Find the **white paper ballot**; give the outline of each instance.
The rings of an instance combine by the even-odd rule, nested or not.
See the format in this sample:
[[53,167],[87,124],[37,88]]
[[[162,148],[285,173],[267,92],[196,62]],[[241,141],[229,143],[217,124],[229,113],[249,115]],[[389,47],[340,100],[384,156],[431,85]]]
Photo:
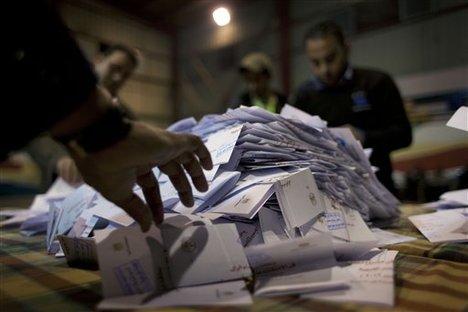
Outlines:
[[457,110],[451,117],[447,123],[447,126],[458,129],[466,131],[468,131],[468,107],[466,106],[462,106],[457,109]]
[[252,298],[243,281],[231,281],[227,282],[188,287],[183,287],[166,292],[157,296],[148,298],[146,294],[110,298],[106,298],[98,305],[98,309],[109,310],[126,309],[124,310],[132,309],[155,308],[165,307],[184,306],[239,306],[250,305],[253,303]]
[[258,211],[271,196],[274,192],[273,184],[257,184],[249,187],[238,192],[234,195],[222,201],[210,209],[209,212],[211,212],[241,217],[250,219],[254,217]]
[[359,212],[344,206],[336,201],[324,196],[325,210],[324,215],[320,216],[315,223],[308,224],[300,228],[301,232],[306,236],[310,232],[313,236],[317,232],[330,233],[334,239],[334,246],[337,259],[345,258],[348,259],[366,252],[372,248],[376,247],[377,239],[364,221]]
[[428,240],[434,243],[447,242],[468,242],[468,208],[457,208],[459,209],[443,210],[432,213],[413,216],[408,217],[409,219]]
[[324,203],[322,193],[319,191],[312,172],[307,168],[306,168],[285,178],[280,179],[275,185],[277,199],[287,226],[289,230],[299,227],[316,219],[319,215],[325,211]]
[[350,288],[345,290],[329,291],[304,295],[302,297],[337,302],[346,302],[369,303],[387,306],[394,306],[394,260],[398,252],[394,251],[383,250],[382,252],[371,252],[357,261],[352,261],[349,265],[344,267],[352,277],[350,284]]
[[89,208],[89,212],[93,214],[98,217],[105,219],[111,222],[121,226],[129,226],[135,223],[134,219],[129,215],[121,208],[117,206],[113,203],[107,200],[101,196],[99,196],[96,201],[96,203],[93,207]]
[[351,277],[347,271],[335,265],[334,267],[321,269],[293,274],[287,275],[282,275],[263,277],[261,275],[256,278],[255,289],[255,296],[266,296],[293,295],[336,290],[347,289]]
[[218,131],[210,135],[205,145],[210,152],[212,159],[213,165],[216,165],[228,163],[238,138],[243,126],[241,124],[236,126]]
[[192,184],[193,194],[195,199],[195,203],[194,207],[186,207],[180,202],[174,207],[171,210],[181,213],[187,214],[192,213],[196,213],[204,210],[217,202],[233,189],[239,178],[241,174],[237,171],[229,172],[231,171],[227,171],[219,174],[209,185],[209,189],[205,193],[197,191]]
[[316,234],[318,235],[279,241],[273,243],[257,245],[245,248],[245,252],[253,271],[258,274],[280,275],[297,273],[324,268],[332,267],[336,262],[333,252],[332,244],[330,235],[326,234]]
[[318,234],[315,236],[310,236],[303,238],[290,239],[246,248],[246,253],[250,264],[255,273],[255,295],[264,296],[272,296],[292,294],[298,294],[347,288],[349,278],[346,273],[340,268],[335,266],[336,262],[333,252],[330,235],[326,234]]
[[117,297],[146,293],[148,298],[157,296],[170,290],[184,286],[190,286],[213,283],[238,279],[251,275],[251,271],[239,240],[236,228],[233,224],[190,226],[179,228],[163,224],[161,229],[153,227],[146,233],[142,233],[138,227],[123,228],[112,231],[96,231],[96,240],[99,264],[102,275],[104,298]]
[[281,116],[285,118],[296,120],[298,120],[311,127],[320,128],[325,128],[327,124],[326,122],[322,120],[319,116],[313,116],[306,113],[288,104],[287,104],[285,105],[284,105],[280,113]]
[[216,224],[218,225],[196,226],[191,226],[183,229],[173,228],[167,229],[163,227],[162,232],[164,241],[164,245],[167,250],[170,275],[172,284],[176,287],[190,286],[237,279],[251,275],[251,271],[239,240],[238,234],[235,225],[231,224]]
[[81,186],[65,198],[61,204],[62,211],[60,217],[57,221],[57,233],[62,234],[71,229],[74,223],[85,209],[87,209],[93,205],[93,201],[97,200],[97,192],[88,185],[84,184]]
[[392,244],[395,244],[417,240],[417,238],[396,233],[384,230],[377,228],[371,228],[371,230],[374,234],[378,240],[377,245],[379,247],[381,247]]
[[65,197],[72,193],[72,192],[77,188],[69,184],[59,177],[54,182],[49,188],[45,195],[48,197]]
[[441,199],[453,202],[459,203],[459,204],[464,206],[468,206],[468,189],[461,189],[463,190],[448,191],[450,192],[443,193],[440,197]]
[[275,211],[271,209],[265,208],[260,209],[258,214],[264,242],[268,244],[279,241],[289,239],[288,231],[287,233],[286,229],[286,225],[282,216],[281,212]]

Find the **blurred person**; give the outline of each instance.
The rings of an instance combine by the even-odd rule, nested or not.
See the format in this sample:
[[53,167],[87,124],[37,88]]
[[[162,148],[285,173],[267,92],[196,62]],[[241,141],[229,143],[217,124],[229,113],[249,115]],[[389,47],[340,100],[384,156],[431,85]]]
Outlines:
[[248,106],[257,106],[274,113],[279,113],[286,102],[287,98],[283,95],[271,87],[271,81],[273,77],[273,66],[270,58],[266,54],[258,52],[253,52],[246,55],[241,61],[239,67],[239,71],[247,87],[247,91],[232,101],[230,107],[235,108],[241,105]]
[[[129,120],[113,103],[113,98],[109,92],[97,84],[97,79],[90,65],[56,13],[50,9],[46,1],[30,0],[19,0],[6,3],[5,12],[13,13],[14,34],[6,36],[6,56],[3,60],[6,71],[5,97],[15,99],[14,105],[5,105],[0,116],[0,160],[6,159],[8,153],[24,146],[28,141],[45,131],[65,146],[82,174],[85,182],[94,188],[106,198],[122,208],[140,224],[142,230],[147,231],[153,221],[159,224],[163,219],[163,209],[157,180],[152,171],[155,166],[168,175],[172,183],[177,190],[182,203],[188,206],[193,206],[192,189],[186,175],[190,176],[195,187],[202,192],[209,188],[202,169],[212,169],[212,164],[209,152],[197,136],[185,134],[176,134],[154,127],[142,122]],[[135,184],[141,187],[146,203],[132,191]]]
[[[131,48],[121,44],[114,44],[107,47],[95,56],[93,62],[94,68],[100,83],[111,95],[114,99],[113,103],[120,109],[124,115],[131,119],[136,119],[136,115],[118,98],[118,93],[125,83],[135,70],[139,63],[139,56],[137,50]],[[41,136],[31,141],[24,149],[32,158],[41,170],[41,191],[45,192],[51,185],[54,181],[56,177],[61,177],[68,183],[76,186],[84,181],[75,163],[63,146],[57,143],[49,136]]]
[[365,148],[373,148],[370,162],[379,169],[376,175],[382,184],[395,195],[396,191],[392,177],[392,168],[390,153],[395,150],[409,146],[412,141],[411,127],[406,114],[400,94],[392,78],[387,74],[378,70],[361,68],[352,66],[349,62],[350,45],[345,39],[339,26],[331,21],[326,21],[313,26],[306,34],[304,38],[304,48],[312,70],[312,78],[299,87],[292,98],[291,104],[310,114],[319,116],[328,122],[328,127],[348,127]]

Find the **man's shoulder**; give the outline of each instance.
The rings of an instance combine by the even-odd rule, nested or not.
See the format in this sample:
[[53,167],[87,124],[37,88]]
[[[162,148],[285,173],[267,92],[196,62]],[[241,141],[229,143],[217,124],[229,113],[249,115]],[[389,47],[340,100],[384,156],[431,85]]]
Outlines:
[[354,69],[353,67],[354,75],[357,79],[362,79],[374,81],[379,81],[383,79],[391,79],[391,75],[388,73],[382,70],[373,68],[359,67],[355,67]]
[[382,70],[371,68],[365,68],[359,67],[354,69],[354,81],[360,85],[367,86],[367,88],[373,88],[379,86],[384,86],[388,85],[393,84],[393,79],[390,74]]

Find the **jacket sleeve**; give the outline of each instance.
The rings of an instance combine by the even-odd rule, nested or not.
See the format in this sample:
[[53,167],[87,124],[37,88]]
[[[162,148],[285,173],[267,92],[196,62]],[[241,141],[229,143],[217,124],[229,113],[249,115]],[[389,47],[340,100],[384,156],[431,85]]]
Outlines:
[[9,12],[11,28],[10,34],[6,38],[6,45],[7,57],[2,60],[6,69],[5,97],[11,101],[2,107],[2,113],[0,119],[0,132],[1,138],[0,157],[4,158],[8,152],[23,146],[32,138],[47,130],[57,122],[80,106],[96,87],[97,80],[92,68],[62,22],[54,11],[48,6],[46,1],[38,0],[9,1],[5,6],[5,12]]
[[377,117],[381,126],[377,129],[369,130],[366,131],[366,137],[365,146],[370,146],[384,150],[392,151],[401,148],[409,146],[412,141],[412,130],[404,108],[402,99],[398,90],[394,82],[388,75],[384,75],[377,83],[373,92],[373,97],[372,101],[376,111]]

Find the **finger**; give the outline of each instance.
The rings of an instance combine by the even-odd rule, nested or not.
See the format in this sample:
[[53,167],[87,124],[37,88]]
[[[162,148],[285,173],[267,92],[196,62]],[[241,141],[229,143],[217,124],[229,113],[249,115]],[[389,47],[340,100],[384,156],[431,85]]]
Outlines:
[[73,184],[76,184],[78,180],[77,175],[78,177],[77,169],[70,159],[70,161],[67,167],[68,171],[68,175],[71,182],[72,181]]
[[186,135],[188,136],[189,144],[194,147],[193,152],[198,158],[203,168],[207,170],[211,170],[213,167],[212,161],[210,153],[199,137],[192,135]]
[[72,173],[73,177],[73,181],[77,184],[81,182],[82,181],[82,177],[80,172],[75,163],[73,160],[70,160],[70,166]]
[[148,172],[142,174],[137,177],[137,183],[141,188],[147,203],[152,213],[153,217],[153,221],[157,224],[161,224],[164,218],[163,205],[161,199],[158,182],[150,168]]
[[74,184],[74,182],[72,174],[71,169],[68,162],[64,162],[62,165],[61,175],[64,180],[71,184]]
[[213,167],[213,165],[211,155],[210,153],[202,141],[201,144],[194,152],[197,156],[203,168],[207,170],[211,170]]
[[180,199],[183,204],[188,207],[192,207],[194,203],[192,189],[184,172],[179,164],[175,161],[171,161],[165,165],[160,166],[161,171],[166,174],[177,191]]
[[203,171],[197,158],[193,154],[189,153],[185,153],[178,157],[177,157],[176,161],[183,165],[183,166],[187,172],[191,177],[193,183],[197,190],[202,191],[206,191],[208,188],[208,184]]
[[136,195],[132,193],[124,200],[114,201],[117,205],[126,211],[140,226],[143,232],[147,232],[151,225],[151,213],[147,205]]

